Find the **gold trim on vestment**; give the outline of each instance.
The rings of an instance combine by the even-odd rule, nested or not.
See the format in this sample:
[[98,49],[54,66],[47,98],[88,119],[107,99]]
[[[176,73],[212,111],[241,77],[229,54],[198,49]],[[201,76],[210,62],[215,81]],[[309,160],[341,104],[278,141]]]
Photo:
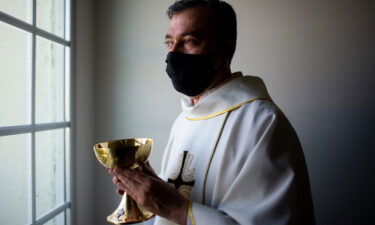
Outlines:
[[189,211],[188,211],[191,223],[193,224],[191,225],[196,225],[196,224],[193,214],[192,209],[193,205],[193,201],[190,200],[189,203]]
[[228,111],[227,115],[226,115],[222,124],[215,142],[215,144],[212,150],[212,151],[207,168],[206,169],[205,178],[204,176],[203,190],[202,203],[205,204],[205,199],[206,185],[209,169],[215,153],[217,147],[223,131],[227,120],[230,114],[230,111]]
[[209,119],[220,115],[233,110],[238,108],[245,104],[252,102],[256,100],[266,100],[270,101],[270,99],[268,98],[254,98],[249,100],[232,107],[231,107],[220,112],[216,113],[206,116],[198,118],[194,118],[184,117],[187,119],[191,121],[196,121]]

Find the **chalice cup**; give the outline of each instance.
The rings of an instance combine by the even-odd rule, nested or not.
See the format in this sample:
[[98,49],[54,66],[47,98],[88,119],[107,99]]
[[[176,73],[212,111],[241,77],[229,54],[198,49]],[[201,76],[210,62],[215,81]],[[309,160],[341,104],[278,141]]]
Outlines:
[[[99,143],[93,146],[96,156],[100,163],[107,168],[121,167],[134,169],[140,166],[148,160],[152,147],[153,140],[149,138],[135,138],[129,139],[117,140]],[[137,204],[128,194],[124,193],[119,206],[112,214],[107,217],[107,221],[114,224],[127,224],[136,223],[148,220],[154,216],[154,214],[146,210]]]

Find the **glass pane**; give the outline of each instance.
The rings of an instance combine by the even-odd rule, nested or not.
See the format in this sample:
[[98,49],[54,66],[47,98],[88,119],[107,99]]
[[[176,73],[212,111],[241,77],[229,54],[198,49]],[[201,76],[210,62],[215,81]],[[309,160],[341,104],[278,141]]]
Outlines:
[[36,123],[58,122],[64,120],[64,75],[64,47],[61,45],[39,37],[37,38],[36,55]]
[[71,67],[70,62],[70,47],[65,47],[65,119],[66,121],[70,121],[70,91],[71,89],[70,85],[71,75],[70,71]]
[[61,37],[64,37],[64,0],[37,0],[37,9],[36,7],[37,15],[37,27],[41,28],[42,29],[55,34]]
[[38,218],[43,214],[51,210],[64,202],[64,160],[63,156],[64,146],[64,129],[57,129],[59,130],[54,130],[39,132],[36,133],[36,151],[35,155],[36,161],[36,214]]
[[58,215],[50,220],[46,223],[44,224],[47,225],[65,225],[64,221],[65,219],[64,212],[59,214]]
[[66,211],[66,225],[71,225],[72,224],[71,217],[71,211],[72,210],[68,209]]
[[71,172],[71,166],[70,161],[71,163],[70,152],[70,128],[66,128],[65,131],[65,154],[66,170],[65,175],[66,173],[66,201],[70,201],[71,199],[71,176],[70,178]]
[[71,1],[73,0],[66,0],[66,4],[65,8],[66,6],[65,14],[66,12],[65,21],[65,39],[69,41],[71,40]]
[[1,163],[0,168],[1,194],[0,195],[0,224],[27,224],[27,212],[28,200],[27,196],[28,176],[29,166],[28,157],[29,139],[31,135],[27,134],[16,135],[0,137],[0,151],[1,149],[0,160]]
[[31,54],[30,47],[31,36],[25,32],[0,22],[0,86],[1,93],[0,96],[0,103],[1,107],[0,114],[0,126],[7,126],[22,125],[28,123],[28,104],[29,100],[27,96],[29,92],[28,80],[30,67],[30,63],[29,54]]
[[25,21],[26,22],[31,23],[32,19],[32,1],[30,0],[0,0],[0,11],[1,11],[12,16]]

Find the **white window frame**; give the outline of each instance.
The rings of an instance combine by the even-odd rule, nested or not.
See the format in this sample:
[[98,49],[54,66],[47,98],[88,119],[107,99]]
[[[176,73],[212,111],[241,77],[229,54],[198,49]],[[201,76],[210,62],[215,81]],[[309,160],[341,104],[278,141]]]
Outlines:
[[[73,184],[73,159],[72,155],[74,143],[73,116],[73,86],[72,82],[73,66],[72,34],[73,26],[73,7],[72,0],[64,0],[64,38],[58,36],[50,32],[44,30],[37,27],[36,22],[36,0],[30,0],[32,3],[32,22],[31,24],[0,11],[0,21],[25,31],[32,35],[31,60],[31,86],[31,92],[29,109],[30,111],[31,120],[29,125],[9,126],[0,127],[0,137],[4,136],[22,134],[30,134],[31,138],[31,142],[29,148],[28,159],[30,163],[28,185],[28,197],[31,204],[27,207],[29,212],[28,221],[29,225],[42,225],[61,213],[65,211],[64,216],[65,225],[73,223],[72,219],[74,215],[72,210]],[[68,148],[64,147],[64,203],[57,206],[40,217],[36,217],[36,187],[35,142],[35,133],[41,131],[54,130],[64,128],[70,128],[69,137],[70,143]],[[64,122],[60,122],[36,124],[35,117],[35,103],[36,51],[36,40],[38,36],[59,44],[64,46],[64,85],[63,89],[64,93]],[[67,209],[70,209],[70,221],[68,221],[67,214]],[[66,160],[67,148],[70,158]],[[64,141],[66,138],[66,133],[64,130]],[[70,196],[67,196],[68,190],[69,189]],[[68,106],[66,100],[68,98],[69,104]],[[69,182],[65,179],[69,176]],[[67,171],[66,165],[70,168]],[[70,121],[65,121],[68,117]],[[66,47],[69,47],[68,52]],[[68,183],[71,186],[67,187]]]

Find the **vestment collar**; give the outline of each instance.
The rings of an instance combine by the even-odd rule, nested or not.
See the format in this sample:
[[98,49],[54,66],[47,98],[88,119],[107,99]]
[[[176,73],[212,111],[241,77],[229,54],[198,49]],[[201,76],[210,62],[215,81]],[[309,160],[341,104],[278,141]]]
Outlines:
[[232,80],[217,88],[204,94],[199,102],[195,105],[193,105],[189,97],[184,96],[181,101],[183,113],[186,118],[193,121],[200,120],[209,119],[240,107],[245,104],[259,99],[266,100],[271,100],[264,83],[261,78],[253,76],[242,76],[242,72],[239,72],[241,76]]

